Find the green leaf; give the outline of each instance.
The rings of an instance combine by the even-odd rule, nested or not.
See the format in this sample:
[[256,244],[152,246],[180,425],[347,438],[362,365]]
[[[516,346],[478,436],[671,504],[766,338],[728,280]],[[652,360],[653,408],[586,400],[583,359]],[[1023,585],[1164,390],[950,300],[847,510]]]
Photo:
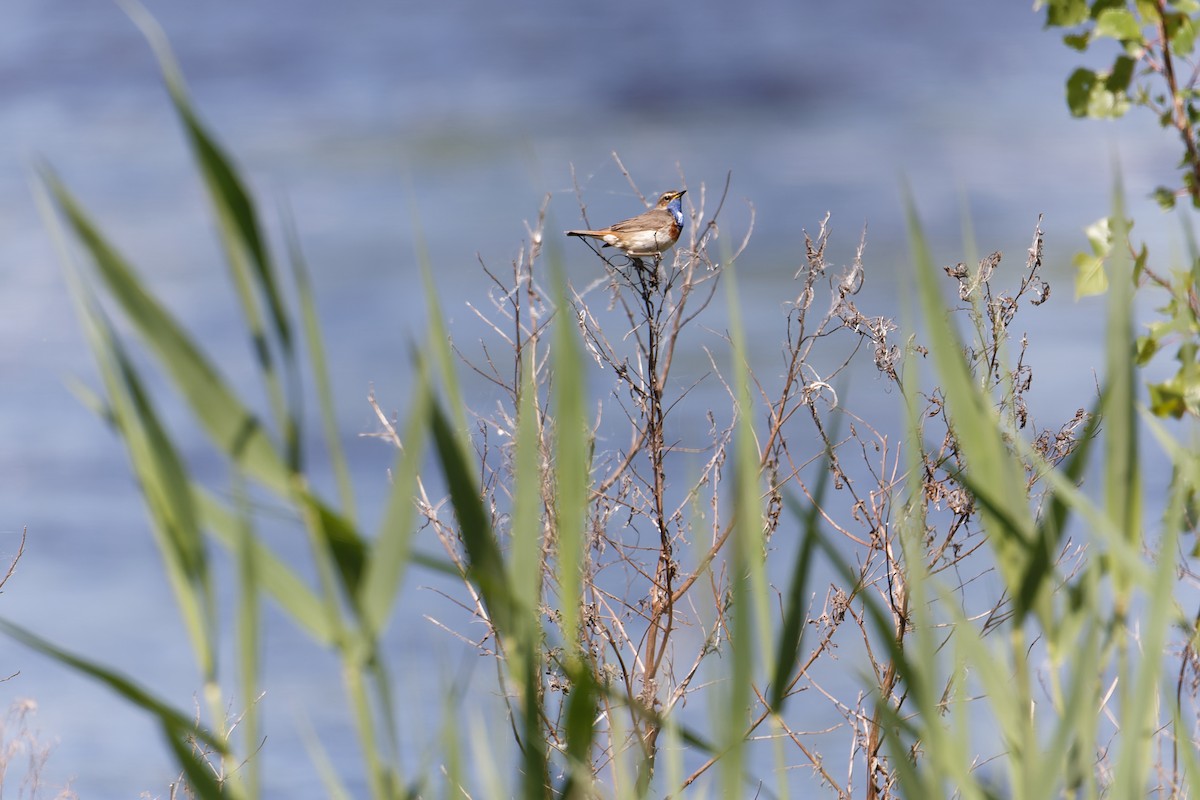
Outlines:
[[1064,35],[1063,40],[1066,45],[1072,49],[1082,52],[1086,50],[1090,43],[1090,32],[1086,31],[1078,34],[1070,34]]
[[100,414],[122,437],[150,515],[154,537],[202,674],[211,681],[215,671],[213,601],[203,537],[183,460],[161,424],[138,373],[112,327],[66,250],[66,236],[44,190],[38,192],[38,201],[52,237],[61,250],[70,293],[105,386],[107,398],[93,400]]
[[1076,270],[1075,287],[1075,296],[1077,300],[1083,297],[1104,294],[1108,288],[1108,279],[1104,267],[1104,258],[1078,253],[1072,258],[1072,263]]
[[1148,257],[1148,249],[1144,243],[1136,255],[1133,264],[1133,285],[1138,287],[1142,278]]
[[1157,0],[1136,0],[1133,4],[1138,15],[1149,25],[1157,26],[1160,18]]
[[1128,89],[1132,81],[1136,64],[1135,59],[1127,55],[1120,55],[1115,60],[1112,68],[1105,78],[1105,87],[1108,92],[1124,98],[1127,108],[1128,102]]
[[1103,217],[1085,228],[1085,234],[1091,246],[1094,255],[1101,258],[1105,258],[1112,252],[1112,221],[1110,217]]
[[1167,381],[1156,383],[1152,383],[1148,385],[1151,412],[1160,417],[1171,417],[1177,419],[1181,418],[1188,408],[1182,385],[1177,376]]
[[1099,18],[1106,11],[1125,8],[1127,4],[1127,0],[1092,0],[1090,12],[1090,17],[1093,21]]
[[1132,79],[1134,60],[1122,55],[1117,58],[1111,71],[1107,73],[1099,73],[1083,68],[1076,69],[1069,78],[1067,84],[1067,102],[1072,116],[1095,118],[1118,118],[1124,115],[1130,106],[1128,87]]
[[1078,117],[1087,117],[1092,90],[1097,83],[1097,76],[1095,71],[1080,67],[1075,70],[1069,77],[1066,86],[1068,107],[1072,115]]
[[[1075,287],[1076,291],[1076,299],[1086,296],[1102,294],[1108,290],[1108,278],[1105,269],[1105,263],[1112,253],[1114,245],[1113,236],[1113,220],[1109,216],[1098,220],[1084,230],[1092,251],[1091,255],[1080,253],[1073,256],[1072,263],[1076,269]],[[1125,224],[1126,230],[1132,223],[1126,220]]]
[[[230,159],[200,122],[189,101],[185,82],[164,31],[145,9],[133,3],[125,3],[124,8],[146,38],[157,58],[172,101],[183,125],[208,188],[221,228],[223,244],[243,247],[250,260],[254,277],[270,311],[276,333],[285,349],[290,349],[292,340],[291,327],[265,243],[260,231],[256,210]],[[240,263],[230,264],[236,269],[241,267]]]
[[1132,12],[1125,8],[1119,9],[1106,9],[1098,15],[1094,29],[1095,35],[1109,37],[1123,41],[1130,40],[1141,40],[1141,27]]
[[1157,353],[1161,346],[1160,342],[1157,337],[1148,335],[1137,338],[1135,348],[1135,359],[1138,366],[1145,366]]
[[[600,796],[593,787],[588,787],[591,780],[590,755],[596,736],[596,720],[598,700],[600,693],[593,670],[595,665],[578,660],[573,667],[567,666],[567,675],[571,683],[571,690],[566,700],[566,710],[564,726],[566,736],[568,764],[567,776],[562,789],[556,796],[563,798]],[[592,791],[584,791],[586,786]]]
[[1171,210],[1175,207],[1177,197],[1176,192],[1166,187],[1160,186],[1155,189],[1152,196],[1162,210]]
[[1089,15],[1089,9],[1086,0],[1051,0],[1045,3],[1047,10],[1046,27],[1068,27],[1080,24],[1087,20]]
[[115,338],[94,345],[108,388],[117,427],[126,445],[153,524],[155,538],[205,681],[214,680],[216,671],[215,655],[216,625],[206,548],[188,474],[178,450],[164,429],[135,369]]
[[1170,14],[1168,18],[1167,27],[1173,53],[1179,57],[1188,57],[1193,51],[1195,46],[1196,32],[1193,20],[1185,14]]
[[189,788],[200,800],[217,800],[233,795],[216,777],[211,765],[207,763],[200,751],[207,749],[221,756],[229,756],[231,752],[226,741],[197,724],[191,715],[173,708],[128,677],[95,662],[62,649],[24,628],[6,620],[0,619],[0,631],[43,655],[104,685],[131,704],[148,712],[157,719],[166,740],[188,778]]
[[[512,512],[510,518],[508,575],[512,586],[517,634],[516,652],[509,654],[516,672],[520,675],[522,670],[534,668],[535,653],[534,644],[540,636],[539,606],[542,598],[543,572],[542,567],[543,553],[548,543],[544,541],[545,519],[542,513],[545,482],[551,479],[554,467],[544,470],[542,464],[543,443],[542,422],[536,402],[538,388],[535,380],[533,358],[523,358],[521,364],[520,384],[518,388],[516,429],[514,435]],[[569,538],[581,539],[581,533],[573,529],[558,530],[559,541]],[[574,597],[562,597],[561,606],[574,605],[579,601]],[[569,642],[574,634],[563,633]],[[574,432],[563,431],[560,435],[570,435]]]

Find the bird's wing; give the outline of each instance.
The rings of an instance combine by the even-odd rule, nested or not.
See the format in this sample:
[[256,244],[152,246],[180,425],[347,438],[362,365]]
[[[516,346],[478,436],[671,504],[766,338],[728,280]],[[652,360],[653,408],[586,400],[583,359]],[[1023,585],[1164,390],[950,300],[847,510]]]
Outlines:
[[621,232],[635,230],[647,230],[656,229],[668,226],[674,220],[669,211],[661,209],[653,209],[635,217],[621,221],[610,226],[609,230],[616,232]]

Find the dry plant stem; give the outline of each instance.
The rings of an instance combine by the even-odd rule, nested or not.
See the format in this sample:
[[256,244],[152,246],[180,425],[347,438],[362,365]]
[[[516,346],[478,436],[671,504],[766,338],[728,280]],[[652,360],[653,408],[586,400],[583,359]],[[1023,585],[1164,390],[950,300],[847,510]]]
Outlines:
[[18,563],[23,555],[27,537],[27,527],[22,529],[21,537],[17,552],[11,559],[8,568],[3,577],[0,577],[0,588],[2,588],[15,573]]
[[[647,634],[644,655],[645,670],[642,677],[642,700],[648,710],[653,710],[657,693],[657,675],[669,643],[674,617],[674,600],[672,589],[674,570],[673,548],[665,512],[665,458],[663,389],[667,364],[660,370],[662,296],[657,296],[657,280],[651,280],[645,268],[636,268],[637,283],[647,322],[647,373],[648,406],[646,410],[646,439],[648,443],[652,477],[653,520],[659,536],[659,550],[651,597],[650,626]],[[643,733],[649,766],[653,769],[659,725],[647,720]],[[656,258],[654,267],[656,276],[662,259]]]
[[1187,162],[1191,170],[1191,179],[1188,189],[1194,203],[1200,207],[1200,153],[1198,153],[1195,132],[1189,120],[1185,102],[1176,78],[1167,25],[1168,11],[1165,0],[1155,0],[1158,13],[1159,34],[1161,38],[1162,70],[1171,96],[1173,108],[1172,113],[1173,124],[1177,129],[1184,144],[1187,154]]
[[[798,396],[802,407],[811,397],[805,397],[802,369],[815,343],[835,319],[839,308],[839,301],[845,301],[846,292],[840,292],[812,335],[806,334],[805,321],[807,311],[813,301],[815,283],[826,271],[824,253],[829,233],[827,225],[829,214],[822,220],[818,235],[814,241],[805,231],[807,266],[804,285],[796,305],[798,321],[798,334],[790,340],[788,368],[778,401],[770,405],[770,427],[766,441],[760,452],[759,469],[764,469],[773,458],[785,424],[800,406],[788,408]],[[674,598],[676,602],[686,593],[701,575],[706,574],[713,561],[723,548],[733,530],[731,523],[724,527],[695,568],[676,589]],[[861,257],[864,244],[860,243],[856,261],[857,268],[861,268]]]
[[[894,660],[888,659],[879,686],[880,696],[868,727],[867,753],[867,788],[866,797],[870,800],[876,800],[883,796],[892,778],[878,757],[884,740],[882,721],[882,704],[890,701],[897,684],[897,670]],[[906,598],[900,611],[894,611],[895,628],[894,632],[895,642],[898,648],[902,649],[907,625],[907,602]]]
[[[575,311],[588,349],[602,365],[609,365],[634,402],[625,412],[632,425],[631,445],[616,466],[599,479],[591,497],[596,506],[627,506],[624,497],[631,479],[642,487],[627,508],[634,517],[644,514],[654,526],[656,544],[652,569],[621,542],[608,539],[627,569],[647,580],[651,588],[645,604],[635,612],[647,623],[634,652],[639,686],[635,694],[629,672],[621,660],[621,674],[628,693],[632,726],[637,732],[649,775],[653,769],[659,731],[660,681],[671,645],[677,595],[673,587],[676,569],[672,520],[679,512],[668,513],[666,458],[674,447],[665,440],[665,420],[674,402],[666,400],[666,385],[681,330],[705,309],[716,293],[716,273],[703,251],[703,243],[717,231],[713,221],[703,224],[704,187],[699,188],[699,203],[692,213],[691,239],[686,250],[681,243],[673,264],[665,269],[662,258],[629,260],[620,267],[589,243],[608,268],[614,301],[624,312],[637,361],[629,363],[606,338],[580,294],[574,296]],[[689,302],[699,284],[709,282],[709,291],[689,310]],[[638,453],[644,453],[650,474],[638,474]],[[702,276],[696,271],[699,264],[707,264],[711,270]],[[717,211],[722,207],[728,191],[728,180]],[[618,604],[629,604],[628,598],[612,598]],[[608,643],[614,653],[620,650],[610,638]],[[698,486],[684,494],[692,498]],[[609,619],[616,625],[619,619],[614,613]],[[642,195],[630,178],[635,194]]]

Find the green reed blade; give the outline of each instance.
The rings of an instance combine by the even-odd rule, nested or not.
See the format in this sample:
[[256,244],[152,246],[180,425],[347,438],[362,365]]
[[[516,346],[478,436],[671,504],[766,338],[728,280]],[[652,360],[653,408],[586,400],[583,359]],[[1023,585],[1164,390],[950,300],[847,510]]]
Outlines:
[[730,321],[732,385],[739,411],[735,420],[732,500],[734,504],[734,528],[729,555],[729,633],[733,646],[724,703],[714,710],[720,721],[715,736],[723,755],[719,763],[721,792],[726,797],[740,796],[743,791],[746,743],[744,735],[755,677],[754,663],[772,664],[774,659],[756,659],[756,649],[766,646],[756,623],[767,621],[760,612],[757,585],[762,578],[763,538],[759,482],[759,455],[756,451],[754,430],[749,411],[752,407],[748,358],[733,264],[724,269]]
[[245,407],[182,327],[160,302],[149,293],[144,283],[119,253],[109,244],[68,191],[46,167],[41,172],[44,185],[75,235],[84,246],[110,295],[117,301],[145,344],[154,354],[215,445],[242,468],[248,476],[283,496],[290,490],[290,474],[257,416]]
[[367,544],[357,529],[351,522],[310,492],[304,491],[298,493],[296,500],[304,505],[308,512],[306,519],[315,526],[314,530],[336,567],[341,589],[348,600],[357,603],[368,553]]
[[[542,575],[543,532],[551,522],[543,516],[544,481],[552,480],[552,469],[543,470],[541,429],[537,403],[537,388],[533,374],[533,358],[525,357],[520,379],[513,461],[513,489],[508,570],[513,592],[517,645],[521,658],[530,660],[517,669],[518,675],[526,668],[535,669],[536,655],[532,648],[539,638],[540,624],[539,608],[542,595]],[[566,537],[559,529],[558,544],[563,545]],[[571,604],[571,599],[564,599],[564,604]]]
[[299,420],[285,405],[280,377],[276,371],[260,307],[265,305],[271,324],[271,333],[280,348],[291,377],[293,390],[297,389],[291,323],[271,258],[259,225],[256,209],[231,160],[204,127],[191,105],[184,80],[164,32],[150,14],[137,3],[126,0],[121,4],[148,41],[158,60],[170,97],[182,124],[208,190],[222,242],[276,417],[284,436],[289,463],[294,469],[299,463]]
[[[567,771],[566,780],[584,796],[588,796],[591,781],[590,752],[596,737],[596,715],[600,692],[595,677],[593,660],[580,646],[580,610],[583,599],[583,572],[589,540],[590,480],[592,437],[586,412],[587,384],[578,328],[560,317],[555,326],[552,343],[554,402],[554,475],[545,475],[544,480],[552,481],[554,502],[553,517],[556,536],[556,570],[565,672],[571,686],[565,717]],[[551,262],[555,309],[570,309],[565,277],[559,259]],[[535,397],[531,373],[525,395]],[[534,412],[531,399],[525,415],[530,418]],[[535,360],[531,353],[526,359],[527,364]]]
[[[261,652],[264,646],[261,609],[259,565],[256,556],[256,537],[246,483],[243,477],[235,473],[232,482],[233,501],[237,511],[236,544],[233,550],[236,573],[237,588],[234,616],[237,668],[237,683],[240,693],[241,718],[237,726],[246,752],[253,753],[260,745],[259,684],[261,665]],[[262,759],[250,758],[236,773],[250,797],[260,797],[262,766]]]
[[[986,393],[977,387],[965,358],[961,338],[951,322],[936,281],[937,269],[920,226],[912,199],[908,197],[906,204],[910,240],[920,312],[956,439],[969,471],[955,479],[969,480],[972,492],[980,504],[984,525],[1005,583],[1013,593],[1019,593],[1024,574],[1029,568],[1034,535],[1034,523],[1027,499],[1023,466],[1007,447]],[[1027,608],[1018,609],[1022,616]]]
[[302,330],[312,372],[312,380],[316,391],[326,445],[337,484],[342,513],[353,523],[356,517],[353,487],[349,468],[339,432],[332,386],[310,273],[291,214],[285,209],[282,218],[298,303]]
[[419,362],[418,371],[408,405],[408,418],[403,432],[402,449],[398,450],[392,472],[392,484],[384,514],[375,538],[370,546],[370,556],[366,563],[359,601],[366,627],[374,636],[385,630],[394,608],[404,575],[413,558],[411,551],[413,534],[415,530],[415,506],[414,501],[419,474],[423,465],[428,435],[428,422],[432,400],[427,371],[423,362]]
[[[108,345],[107,357],[96,347],[118,428],[126,445],[151,518],[157,542],[205,681],[214,681],[216,670],[215,642],[215,610],[205,545],[188,475],[176,448],[163,429],[134,369],[114,338]],[[124,384],[118,387],[114,372]],[[117,363],[106,363],[110,357]]]
[[[1137,399],[1133,322],[1133,293],[1132,264],[1126,244],[1129,232],[1124,210],[1123,192],[1118,178],[1113,197],[1113,254],[1110,268],[1113,279],[1109,293],[1106,326],[1106,372],[1101,407],[1104,429],[1104,457],[1103,480],[1106,515],[1130,547],[1142,548],[1140,475],[1136,411]],[[1119,566],[1114,563],[1119,605],[1128,601],[1122,595],[1127,587]]]
[[514,634],[513,613],[513,593],[502,554],[481,500],[480,492],[461,447],[458,435],[451,427],[439,405],[435,403],[431,407],[430,424],[436,450],[458,523],[460,533],[468,558],[468,578],[478,586],[488,611],[491,623],[499,634],[506,637]]
[[777,714],[782,714],[794,670],[798,665],[807,621],[808,585],[814,553],[820,536],[820,510],[823,504],[830,471],[826,465],[819,468],[818,484],[813,494],[814,500],[803,514],[801,526],[801,543],[797,551],[791,575],[784,591],[786,603],[776,646],[776,658],[770,680],[768,705]]
[[[248,545],[254,550],[250,557],[254,563],[256,583],[296,625],[319,645],[331,646],[335,639],[335,631],[326,618],[323,603],[302,579],[270,550],[259,538],[253,536]],[[242,545],[240,528],[244,523],[213,495],[201,487],[193,486],[198,507],[205,527],[224,548],[232,554]]]
[[300,717],[297,721],[297,730],[309,755],[310,760],[317,772],[325,796],[331,800],[351,800],[352,796],[344,785],[328,752],[307,717]]
[[[546,747],[542,744],[541,637],[542,560],[544,532],[550,522],[542,513],[542,498],[547,495],[543,482],[551,480],[549,470],[543,471],[542,431],[537,406],[537,389],[533,373],[535,359],[527,353],[523,360],[518,391],[514,462],[514,480],[507,579],[511,592],[512,629],[505,653],[513,686],[518,688],[518,704],[520,711],[521,738],[526,744],[523,750],[523,798],[538,798],[546,795]],[[571,535],[560,530],[558,539],[560,543]]]
[[58,647],[25,628],[0,617],[0,632],[45,656],[92,678],[136,706],[148,712],[158,719],[165,728],[172,731],[185,732],[196,739],[203,746],[211,749],[221,755],[230,755],[227,743],[204,728],[198,727],[191,714],[186,714],[173,708],[128,677],[88,659]]
[[192,493],[181,457],[160,423],[138,375],[94,297],[89,293],[66,247],[65,235],[44,193],[37,196],[48,228],[63,258],[68,287],[107,391],[107,401],[102,401],[105,419],[121,433],[151,516],[152,529],[202,674],[211,681],[216,667],[212,645],[213,605],[205,548]]
[[188,797],[200,800],[225,800],[242,795],[220,780],[209,763],[197,753],[188,731],[175,729],[164,724],[162,728],[169,747],[183,771],[186,781],[185,791]]

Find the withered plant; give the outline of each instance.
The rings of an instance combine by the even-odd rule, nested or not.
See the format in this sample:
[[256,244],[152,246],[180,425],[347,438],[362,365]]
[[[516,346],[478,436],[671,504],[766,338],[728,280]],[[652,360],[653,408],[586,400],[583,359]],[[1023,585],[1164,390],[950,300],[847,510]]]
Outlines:
[[[744,741],[779,740],[796,749],[787,763],[810,771],[839,797],[893,797],[897,771],[884,750],[888,714],[904,713],[906,691],[891,653],[904,650],[911,627],[907,559],[920,558],[927,575],[951,574],[954,598],[984,632],[1008,618],[1009,596],[970,588],[995,568],[964,473],[965,465],[942,391],[919,380],[926,351],[913,336],[899,341],[893,319],[859,309],[867,276],[865,230],[849,266],[833,267],[826,258],[831,231],[827,215],[813,235],[804,232],[805,258],[795,274],[794,299],[780,311],[783,371],[768,377],[746,364],[755,407],[740,408],[726,353],[706,345],[707,374],[681,374],[674,368],[681,349],[695,348],[724,277],[749,243],[754,218],[726,258],[714,256],[721,214],[729,200],[729,181],[715,197],[704,185],[692,193],[685,238],[666,257],[634,258],[592,245],[600,277],[568,289],[556,306],[545,265],[547,197],[519,255],[504,274],[482,265],[490,284],[487,306],[470,305],[491,331],[475,355],[454,347],[471,371],[495,388],[496,409],[475,408],[477,467],[492,527],[503,541],[511,532],[514,446],[523,391],[535,391],[543,508],[542,548],[540,741],[520,744],[565,752],[566,696],[575,687],[562,665],[564,643],[578,643],[600,692],[588,762],[593,787],[622,788],[615,761],[632,759],[635,784],[645,790],[658,767],[664,729],[683,718],[686,703],[712,704],[719,676],[705,665],[720,660],[732,638],[729,542],[735,529],[734,496],[726,486],[738,416],[753,419],[759,479],[760,546],[769,563],[788,563],[803,545],[795,508],[805,508],[836,559],[853,567],[824,582],[805,574],[812,591],[804,600],[803,631],[782,686],[756,680],[752,708],[739,735]],[[957,281],[972,373],[1013,435],[1027,435],[1032,371],[1024,359],[1028,340],[1012,328],[1019,309],[1046,301],[1050,285],[1041,276],[1042,232],[1038,226],[1014,292],[997,288],[998,252],[971,268],[958,264],[945,270]],[[553,396],[556,389],[550,330],[555,325],[574,325],[592,366],[589,485],[581,596],[575,601],[558,593]],[[1025,492],[1012,502],[1037,507],[1039,475],[1071,454],[1090,415],[1083,411],[1056,429],[1035,429]],[[879,375],[869,391],[882,392],[917,423],[905,436],[860,416],[836,387],[853,370]],[[468,557],[451,506],[422,494],[420,511],[466,578]],[[683,724],[688,747],[677,789],[686,789],[722,760],[723,753]],[[786,627],[790,574],[768,568],[777,605],[772,625]],[[902,554],[898,520],[924,519],[922,550]],[[874,625],[864,606],[869,595],[890,615],[886,631]],[[489,620],[487,604],[468,578],[465,586],[478,618]],[[492,630],[477,646],[503,660],[502,637]],[[577,630],[562,630],[564,603],[578,602]],[[700,395],[726,398],[720,407],[696,409]],[[915,481],[921,488],[916,509],[903,488]],[[1055,558],[1079,553],[1068,539]],[[634,194],[646,199],[622,166]],[[584,192],[576,190],[587,223]]]

